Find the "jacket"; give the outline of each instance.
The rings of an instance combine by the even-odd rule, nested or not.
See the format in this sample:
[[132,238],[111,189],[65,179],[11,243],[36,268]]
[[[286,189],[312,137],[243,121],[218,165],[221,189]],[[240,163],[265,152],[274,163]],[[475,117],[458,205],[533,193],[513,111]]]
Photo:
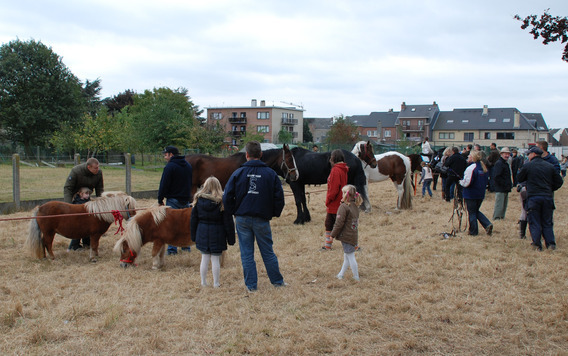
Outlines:
[[196,244],[196,248],[202,252],[209,253],[220,253],[227,249],[227,244],[231,245],[235,245],[235,229],[233,219],[231,215],[225,211],[221,211],[221,200],[216,201],[214,197],[204,195],[198,199],[192,210],[191,217],[191,238]]
[[185,203],[191,201],[192,171],[191,165],[186,161],[184,156],[172,156],[164,169],[159,186],[158,197],[158,203],[163,204],[164,198],[173,198]]
[[500,157],[499,151],[496,149],[491,149],[490,152],[489,156],[487,156],[487,168],[492,168],[498,160]]
[[560,188],[563,184],[563,180],[552,164],[548,163],[539,156],[535,156],[530,162],[524,164],[517,176],[518,183],[526,182],[527,197],[538,196],[542,196],[553,197],[553,192]]
[[102,170],[99,170],[97,174],[92,174],[87,167],[87,162],[73,167],[64,186],[64,201],[67,203],[72,203],[74,194],[82,187],[87,187],[96,192],[96,196],[99,198],[104,191],[104,186]]
[[333,229],[331,233],[331,237],[348,244],[355,246],[358,244],[358,226],[359,210],[353,199],[349,204],[342,202],[339,207]]
[[336,214],[340,205],[342,197],[342,188],[347,184],[348,176],[348,171],[349,169],[345,162],[340,162],[335,164],[332,168],[327,180],[327,191],[325,204],[327,213]]
[[560,164],[557,158],[549,153],[548,155],[544,157],[542,155],[541,157],[543,160],[553,165],[557,172],[560,173],[561,170],[560,165]]
[[465,170],[467,166],[467,162],[459,152],[453,154],[447,158],[444,164],[446,166],[449,168],[448,172],[448,176],[456,176],[462,179]]
[[272,217],[279,217],[285,205],[284,196],[281,182],[275,171],[269,168],[264,162],[254,159],[246,162],[232,174],[225,187],[223,198],[223,203],[226,209],[231,215],[242,216],[248,216],[259,217],[270,221]]
[[480,162],[475,162],[468,166],[464,173],[464,178],[458,182],[464,187],[463,192],[463,198],[466,199],[477,200],[484,199],[487,185],[488,181],[488,176],[489,172],[484,172]]
[[500,157],[498,161],[494,164],[493,172],[494,186],[495,192],[500,192],[506,193],[511,192],[512,188],[511,170],[507,161]]

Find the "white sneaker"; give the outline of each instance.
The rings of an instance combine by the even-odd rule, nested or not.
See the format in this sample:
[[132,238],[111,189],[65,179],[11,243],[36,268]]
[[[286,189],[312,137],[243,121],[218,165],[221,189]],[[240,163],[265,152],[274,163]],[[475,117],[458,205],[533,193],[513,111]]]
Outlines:
[[338,277],[336,278],[341,280],[345,277],[343,275],[339,274],[335,277]]

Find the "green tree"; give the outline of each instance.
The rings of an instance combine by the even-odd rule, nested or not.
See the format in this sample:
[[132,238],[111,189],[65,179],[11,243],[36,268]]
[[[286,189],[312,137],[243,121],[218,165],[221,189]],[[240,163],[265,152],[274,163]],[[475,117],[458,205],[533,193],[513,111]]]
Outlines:
[[107,108],[109,112],[113,115],[122,111],[123,108],[128,107],[134,104],[134,96],[137,94],[132,90],[126,90],[125,92],[117,94],[111,98],[106,98],[102,101],[103,105]]
[[61,59],[51,48],[33,40],[26,42],[16,40],[0,46],[0,122],[9,140],[22,144],[27,154],[32,156],[32,145],[45,145],[54,132],[64,126],[75,126],[85,109],[85,101],[82,95],[82,87],[80,82],[63,63]]
[[303,141],[304,143],[309,142],[313,142],[313,135],[311,131],[309,126],[309,122],[305,119],[303,121]]
[[253,125],[254,126],[247,127],[247,132],[246,130],[245,135],[241,136],[239,140],[237,140],[238,145],[239,149],[240,149],[244,148],[247,142],[252,141],[264,142],[264,133],[260,133],[257,131],[257,127]]
[[328,143],[337,145],[338,144],[350,144],[358,142],[360,140],[360,136],[358,132],[358,127],[354,123],[350,121],[345,119],[343,115],[340,115],[333,124],[330,128],[328,133],[327,138]]
[[283,129],[285,128],[280,128],[282,129],[278,132],[278,143],[284,144],[288,144],[292,143],[293,139],[293,134],[287,130]]
[[[537,15],[530,15],[522,19],[518,14],[514,16],[515,19],[523,22],[520,28],[524,30],[531,27],[530,33],[533,35],[534,39],[541,37],[543,38],[543,44],[546,45],[551,42],[559,41],[563,44],[568,42],[568,18],[558,16],[554,17],[549,14],[550,9],[546,9],[539,19]],[[568,62],[568,44],[565,45],[563,53],[562,60]]]
[[95,116],[101,107],[102,103],[100,97],[100,93],[102,89],[100,79],[97,79],[93,81],[86,80],[86,81],[82,89],[83,91],[83,96],[86,101],[87,111],[91,116]]

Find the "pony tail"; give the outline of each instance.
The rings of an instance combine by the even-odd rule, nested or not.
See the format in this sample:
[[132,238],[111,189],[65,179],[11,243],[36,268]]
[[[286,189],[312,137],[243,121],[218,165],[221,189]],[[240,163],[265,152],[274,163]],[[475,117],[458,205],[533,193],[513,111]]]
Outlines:
[[[43,257],[44,250],[44,246],[43,244],[41,231],[37,222],[37,219],[31,219],[30,221],[29,232],[28,236],[25,242],[25,246],[29,251],[31,256],[39,259]],[[39,208],[37,207],[32,211],[32,216],[35,217],[38,215]]]
[[356,206],[361,206],[362,202],[363,204],[363,198],[362,200],[361,193],[360,195],[357,191],[355,195],[355,200]]
[[484,173],[486,173],[488,170],[486,164],[482,161],[480,161],[480,163]]

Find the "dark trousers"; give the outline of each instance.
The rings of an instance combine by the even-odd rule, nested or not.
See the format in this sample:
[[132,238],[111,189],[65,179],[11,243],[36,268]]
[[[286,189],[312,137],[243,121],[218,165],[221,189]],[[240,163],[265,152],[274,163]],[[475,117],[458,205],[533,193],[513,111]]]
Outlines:
[[448,176],[446,180],[445,187],[444,186],[445,192],[445,197],[446,201],[450,201],[453,197],[453,191],[454,187],[457,187],[458,199],[462,199],[462,187],[459,183],[459,178],[455,176]]
[[[188,208],[190,204],[189,202],[181,202],[176,199],[172,198],[166,198],[166,205],[171,207],[173,209],[181,209]],[[170,245],[168,245],[167,250],[167,254],[169,255],[173,254],[177,254],[178,250],[176,246]],[[184,247],[183,246],[182,251],[189,251],[192,249],[189,247]],[[187,223],[190,224],[189,220]]]
[[533,244],[536,246],[542,247],[541,241],[541,237],[544,238],[546,246],[556,245],[553,227],[553,214],[555,207],[553,198],[545,196],[532,196],[527,199],[529,230],[532,236]]
[[468,211],[469,233],[471,235],[478,235],[478,221],[482,226],[485,230],[491,223],[489,220],[480,210],[481,204],[482,206],[483,199],[465,199],[466,206]]

